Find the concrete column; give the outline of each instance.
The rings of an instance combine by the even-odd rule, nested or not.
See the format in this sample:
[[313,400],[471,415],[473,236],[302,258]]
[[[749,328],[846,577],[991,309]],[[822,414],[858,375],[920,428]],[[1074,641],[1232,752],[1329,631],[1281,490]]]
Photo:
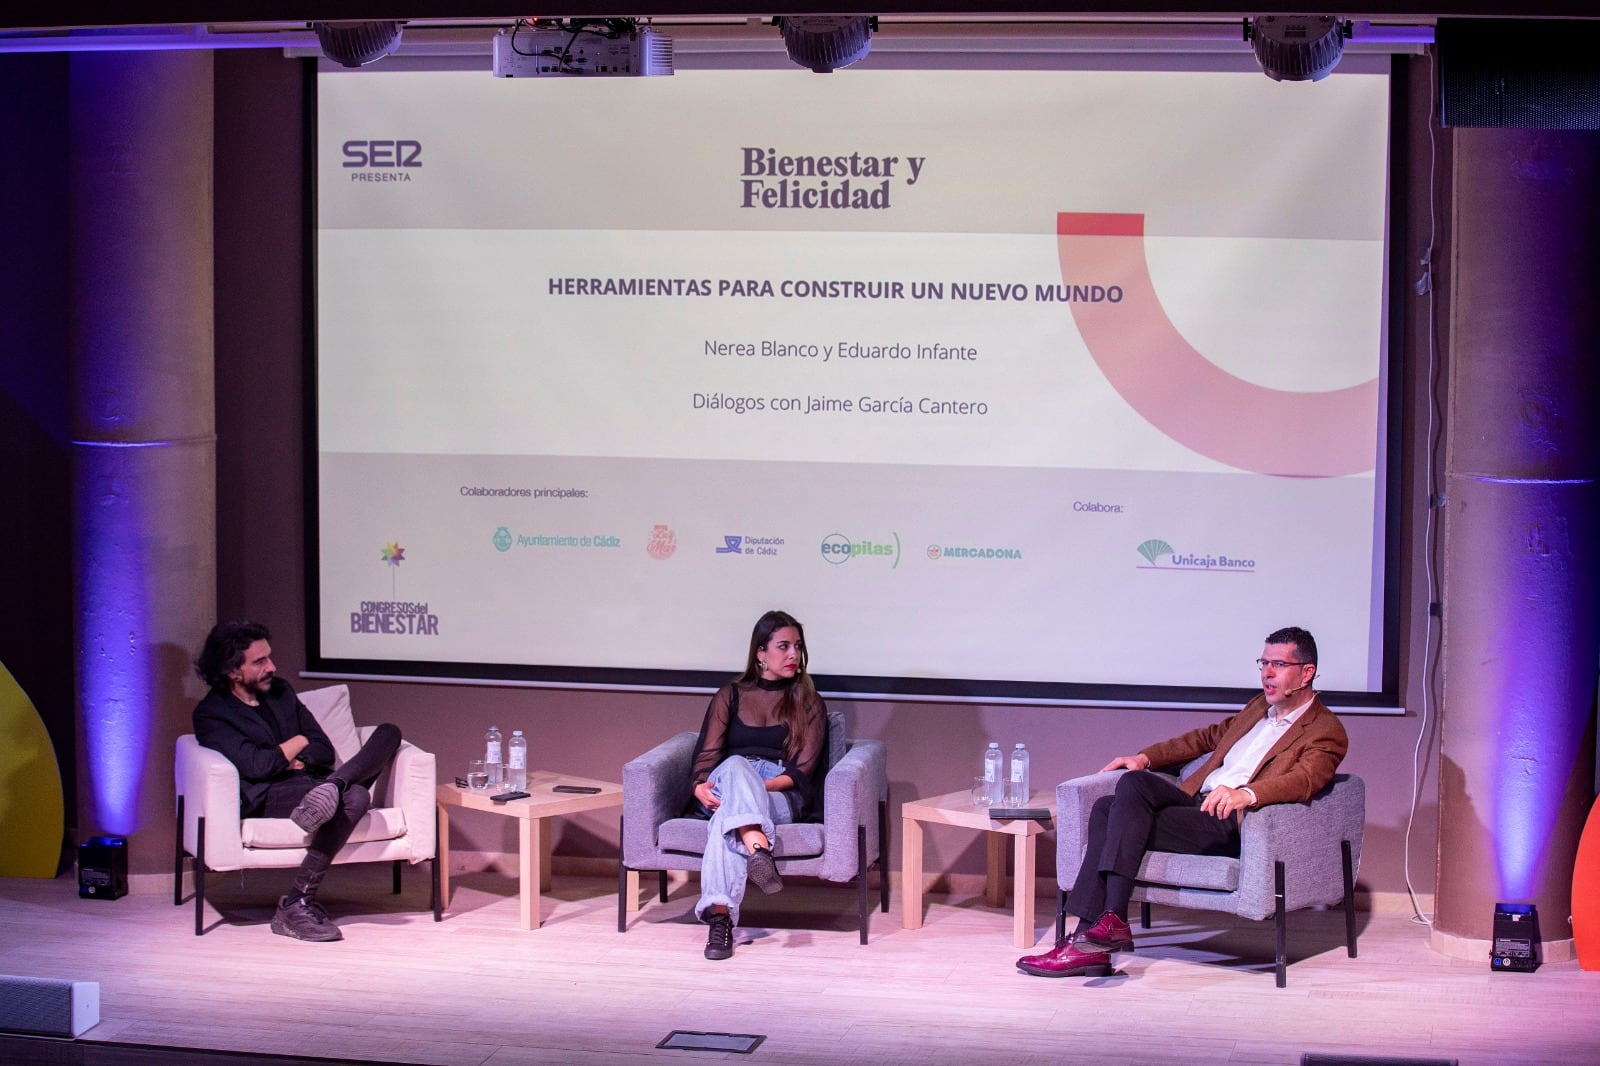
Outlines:
[[1451,302],[1443,557],[1443,671],[1438,879],[1432,945],[1444,953],[1488,962],[1496,902],[1534,902],[1548,959],[1572,957],[1570,877],[1593,778],[1592,718],[1600,629],[1597,625],[1597,425],[1600,339],[1594,288],[1600,281],[1600,133],[1474,129],[1454,132]]
[[213,391],[212,56],[202,51],[75,54],[70,72],[70,269],[76,656],[79,721],[78,836],[127,835],[133,886],[166,889],[170,877],[173,821],[173,741],[184,731],[201,688],[187,665],[215,614],[215,452]]

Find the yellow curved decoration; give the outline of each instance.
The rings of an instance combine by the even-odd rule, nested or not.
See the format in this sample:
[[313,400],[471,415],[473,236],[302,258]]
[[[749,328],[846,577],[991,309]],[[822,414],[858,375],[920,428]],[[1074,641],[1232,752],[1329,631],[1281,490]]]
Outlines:
[[0,663],[0,876],[54,878],[60,865],[64,833],[64,807],[62,781],[53,746],[37,709],[4,665]]

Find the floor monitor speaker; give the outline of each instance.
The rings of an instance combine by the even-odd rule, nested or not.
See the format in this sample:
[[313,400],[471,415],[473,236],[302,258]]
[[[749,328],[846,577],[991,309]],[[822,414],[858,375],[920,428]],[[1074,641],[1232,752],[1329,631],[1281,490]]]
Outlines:
[[99,986],[97,982],[80,982],[43,978],[0,975],[0,1031],[64,1037],[77,1037],[99,1022]]

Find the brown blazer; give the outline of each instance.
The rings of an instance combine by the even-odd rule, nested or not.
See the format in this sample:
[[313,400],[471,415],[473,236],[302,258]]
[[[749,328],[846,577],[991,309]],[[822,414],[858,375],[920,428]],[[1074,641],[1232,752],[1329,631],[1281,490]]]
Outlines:
[[[1268,752],[1247,783],[1256,795],[1258,807],[1281,802],[1305,802],[1329,783],[1348,749],[1348,738],[1340,720],[1315,694],[1309,707]],[[1264,697],[1258,695],[1236,714],[1222,721],[1141,749],[1155,768],[1181,765],[1209,752],[1210,756],[1181,786],[1193,796],[1207,776],[1221,764],[1230,748],[1267,714],[1268,706]]]

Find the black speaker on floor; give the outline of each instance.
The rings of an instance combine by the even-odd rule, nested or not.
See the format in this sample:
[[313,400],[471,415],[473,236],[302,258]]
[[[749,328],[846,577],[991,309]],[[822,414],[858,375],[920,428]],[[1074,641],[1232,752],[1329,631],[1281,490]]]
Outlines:
[[1582,130],[1600,129],[1600,22],[1581,20],[1440,19],[1436,27],[1441,124],[1446,127],[1487,127]]
[[1536,907],[1532,904],[1502,903],[1496,903],[1494,915],[1491,969],[1498,972],[1533,972],[1539,966],[1541,946]]
[[127,843],[124,837],[96,836],[78,846],[78,870],[79,894],[81,898],[116,899],[128,894]]

